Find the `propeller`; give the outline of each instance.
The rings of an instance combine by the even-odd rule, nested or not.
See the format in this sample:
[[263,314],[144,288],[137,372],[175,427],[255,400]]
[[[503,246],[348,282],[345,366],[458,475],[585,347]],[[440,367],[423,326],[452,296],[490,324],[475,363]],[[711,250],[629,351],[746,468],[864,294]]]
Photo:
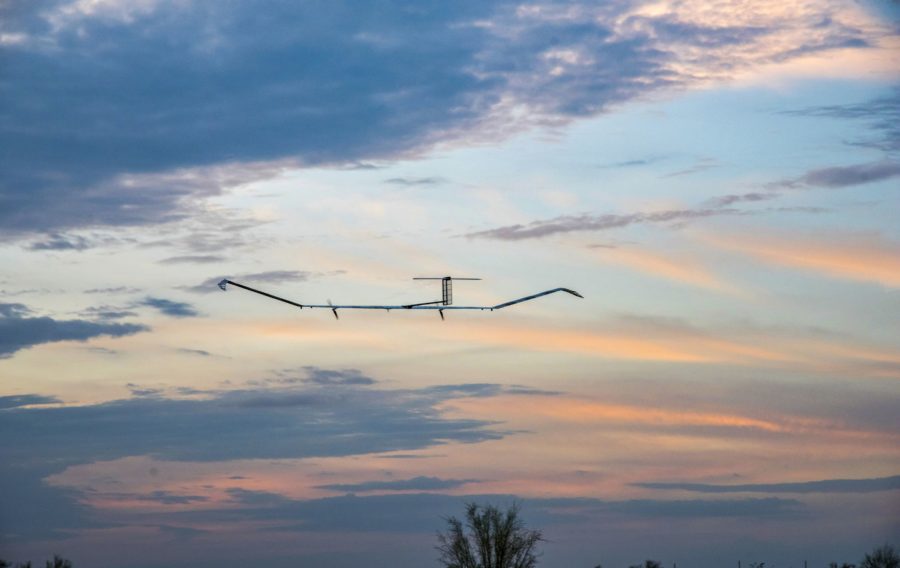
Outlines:
[[327,299],[327,303],[330,307],[331,305],[331,309],[336,319],[339,319],[338,313],[336,308],[334,308],[331,299]]

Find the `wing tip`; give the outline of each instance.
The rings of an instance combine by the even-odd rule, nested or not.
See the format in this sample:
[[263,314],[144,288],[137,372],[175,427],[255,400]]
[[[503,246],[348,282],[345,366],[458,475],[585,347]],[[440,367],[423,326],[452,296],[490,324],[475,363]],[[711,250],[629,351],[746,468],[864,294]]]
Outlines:
[[566,288],[562,288],[562,290],[571,294],[579,298],[584,299],[584,296],[582,295],[576,291]]
[[226,277],[217,283],[218,286],[221,290],[226,291],[227,289],[228,280]]

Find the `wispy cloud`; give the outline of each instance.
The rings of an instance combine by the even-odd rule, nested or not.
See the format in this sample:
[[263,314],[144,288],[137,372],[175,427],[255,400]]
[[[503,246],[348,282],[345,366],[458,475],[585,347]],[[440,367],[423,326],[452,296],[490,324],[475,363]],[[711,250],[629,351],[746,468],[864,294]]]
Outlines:
[[704,493],[790,493],[794,494],[817,493],[862,493],[888,491],[900,489],[900,476],[890,476],[892,477],[856,479],[834,479],[814,481],[777,483],[737,484],[729,485],[677,482],[643,482],[631,484],[637,487],[650,489],[686,491]]
[[84,291],[85,294],[100,294],[104,295],[117,294],[131,294],[140,292],[142,289],[128,286],[114,286],[116,287],[96,288],[89,289]]
[[833,277],[876,283],[892,287],[900,287],[900,244],[876,235],[835,235],[819,238],[786,234],[782,235],[720,235],[707,240],[711,245],[749,255],[761,261],[789,268],[805,270]]
[[442,479],[437,477],[420,476],[408,479],[381,481],[368,481],[359,483],[339,484],[332,484],[317,486],[317,488],[340,492],[356,493],[377,492],[416,491],[437,491],[457,488],[466,484],[478,482],[474,479]]
[[900,87],[895,87],[890,93],[864,102],[848,104],[819,106],[796,110],[782,111],[786,114],[800,116],[827,117],[840,119],[857,120],[867,122],[871,128],[879,137],[874,139],[860,140],[853,143],[873,147],[892,153],[900,151]]
[[358,370],[354,369],[335,370],[319,368],[319,367],[308,366],[304,368],[308,377],[304,381],[323,386],[341,386],[364,385],[371,385],[375,383],[375,379],[365,375]]
[[604,327],[600,329],[580,330],[554,328],[552,334],[546,329],[514,325],[487,324],[466,331],[467,340],[489,345],[504,346],[525,350],[576,353],[597,357],[646,361],[657,361],[707,363],[718,362],[783,361],[792,357],[773,347],[760,346],[715,336],[710,333],[685,325],[679,325],[676,329],[660,327],[653,322],[648,323],[628,329]]
[[702,158],[697,160],[694,164],[689,167],[674,171],[661,176],[664,178],[669,178],[686,176],[712,169],[719,166],[718,160],[711,158]]
[[115,320],[138,315],[131,308],[136,307],[132,304],[125,306],[114,306],[110,305],[92,306],[82,310],[79,314],[93,319],[106,320]]
[[596,232],[622,228],[636,224],[652,224],[682,222],[718,216],[750,214],[744,210],[725,208],[699,208],[670,210],[647,213],[615,214],[596,215],[586,214],[558,217],[545,220],[539,220],[526,224],[518,224],[465,234],[470,238],[482,238],[512,241],[546,237],[554,235],[575,232]]
[[735,204],[742,203],[755,203],[772,200],[781,197],[781,193],[776,191],[769,191],[765,192],[756,191],[740,194],[732,194],[715,197],[706,202],[708,206],[715,207],[729,207]]
[[140,501],[145,501],[167,505],[183,505],[208,501],[208,497],[200,495],[178,494],[163,490],[157,490],[148,494],[133,496],[128,496],[129,499],[134,499]]
[[218,255],[183,255],[181,256],[169,257],[158,262],[161,264],[204,264],[219,263],[225,261],[226,257]]
[[213,355],[209,351],[198,349],[182,348],[178,348],[177,351],[184,354],[193,355],[204,357],[212,357]]
[[53,233],[43,240],[36,241],[29,244],[27,248],[30,250],[41,251],[49,250],[60,251],[71,250],[80,251],[91,247],[90,241],[83,236],[75,235],[65,235],[58,233]]
[[219,291],[217,285],[222,279],[227,278],[235,280],[239,280],[248,284],[257,283],[277,284],[287,282],[302,282],[317,277],[326,275],[320,272],[288,270],[277,270],[254,273],[243,273],[227,275],[214,276],[206,279],[198,285],[181,287],[183,289],[191,292],[205,294]]
[[828,188],[844,188],[889,179],[900,176],[900,162],[892,160],[882,160],[882,161],[842,166],[829,167],[811,170],[797,178],[787,180],[773,184],[776,187],[780,186],[795,187],[799,185]]
[[20,395],[0,396],[0,410],[20,407],[34,405],[54,404],[63,402],[55,397],[30,394],[25,395]]
[[882,160],[874,162],[812,169],[799,176],[775,181],[767,184],[759,190],[743,193],[718,196],[707,201],[706,205],[712,207],[728,207],[741,203],[755,203],[779,199],[786,191],[817,188],[836,189],[851,187],[890,179],[900,175],[900,162],[892,160]]
[[702,263],[694,259],[676,254],[661,254],[647,250],[632,248],[609,248],[603,247],[594,254],[600,262],[618,264],[649,275],[691,285],[719,291],[734,291],[733,287],[727,284]]
[[855,340],[851,337],[822,335],[818,330],[799,327],[775,328],[748,324],[736,325],[713,324],[705,326],[693,325],[684,319],[622,314],[617,317],[595,322],[590,328],[574,329],[561,324],[528,325],[523,321],[503,323],[486,321],[465,329],[437,328],[431,333],[434,340],[517,350],[524,352],[570,353],[590,357],[616,360],[651,361],[687,364],[727,364],[735,368],[774,368],[845,374],[850,373],[860,377],[900,377],[900,356],[891,344]]
[[405,186],[409,187],[414,186],[430,186],[442,184],[446,182],[445,179],[438,177],[397,177],[384,180],[386,184]]
[[147,297],[136,305],[146,306],[154,308],[162,314],[177,318],[196,317],[200,315],[198,311],[190,304],[185,302],[180,302],[158,297]]
[[661,155],[654,155],[643,158],[632,159],[609,163],[598,166],[603,169],[622,168],[630,168],[651,165],[664,160],[669,156]]

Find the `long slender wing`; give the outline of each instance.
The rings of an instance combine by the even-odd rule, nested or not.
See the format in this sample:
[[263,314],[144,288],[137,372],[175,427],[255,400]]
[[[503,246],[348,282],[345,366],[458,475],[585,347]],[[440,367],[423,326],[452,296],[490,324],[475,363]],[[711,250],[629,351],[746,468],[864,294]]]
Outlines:
[[577,292],[570,289],[560,287],[513,300],[493,306],[493,309],[499,309],[547,295],[557,292],[565,292],[583,299],[583,296]]
[[417,306],[413,306],[412,309],[428,309],[449,310],[453,309],[460,310],[496,310],[516,304],[535,299],[547,295],[558,292],[565,292],[580,298],[584,297],[574,290],[560,287],[527,296],[499,304],[492,306]]
[[227,279],[223,279],[216,285],[225,292],[228,284],[271,298],[283,302],[300,308],[307,307],[301,304],[274,295]]
[[440,301],[413,304],[399,305],[349,305],[327,304],[304,304],[292,301],[275,295],[234,281],[229,279],[224,279],[217,283],[220,289],[226,290],[228,285],[232,285],[269,298],[289,304],[302,309],[307,308],[330,309],[330,310],[341,309],[369,309],[380,310],[403,309],[423,309],[430,304],[440,303]]
[[224,279],[217,284],[222,290],[226,290],[228,284],[301,308],[324,309],[331,309],[337,317],[336,310],[341,309],[401,310],[488,310],[492,311],[534,299],[557,292],[565,292],[580,298],[584,297],[574,290],[564,288],[557,288],[541,292],[492,306],[460,306],[432,305],[434,302],[400,305],[343,305],[321,304],[301,304],[233,281],[229,279]]

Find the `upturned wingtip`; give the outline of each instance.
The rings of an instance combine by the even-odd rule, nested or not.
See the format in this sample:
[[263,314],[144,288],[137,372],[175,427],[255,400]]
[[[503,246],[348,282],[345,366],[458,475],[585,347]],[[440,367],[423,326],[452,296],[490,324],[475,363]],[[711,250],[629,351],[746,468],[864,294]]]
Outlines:
[[228,280],[226,279],[222,279],[221,281],[217,283],[218,287],[222,290],[225,291],[227,290],[227,286]]
[[563,290],[579,298],[584,299],[584,296],[583,296],[579,293],[576,291],[569,289],[563,288]]

